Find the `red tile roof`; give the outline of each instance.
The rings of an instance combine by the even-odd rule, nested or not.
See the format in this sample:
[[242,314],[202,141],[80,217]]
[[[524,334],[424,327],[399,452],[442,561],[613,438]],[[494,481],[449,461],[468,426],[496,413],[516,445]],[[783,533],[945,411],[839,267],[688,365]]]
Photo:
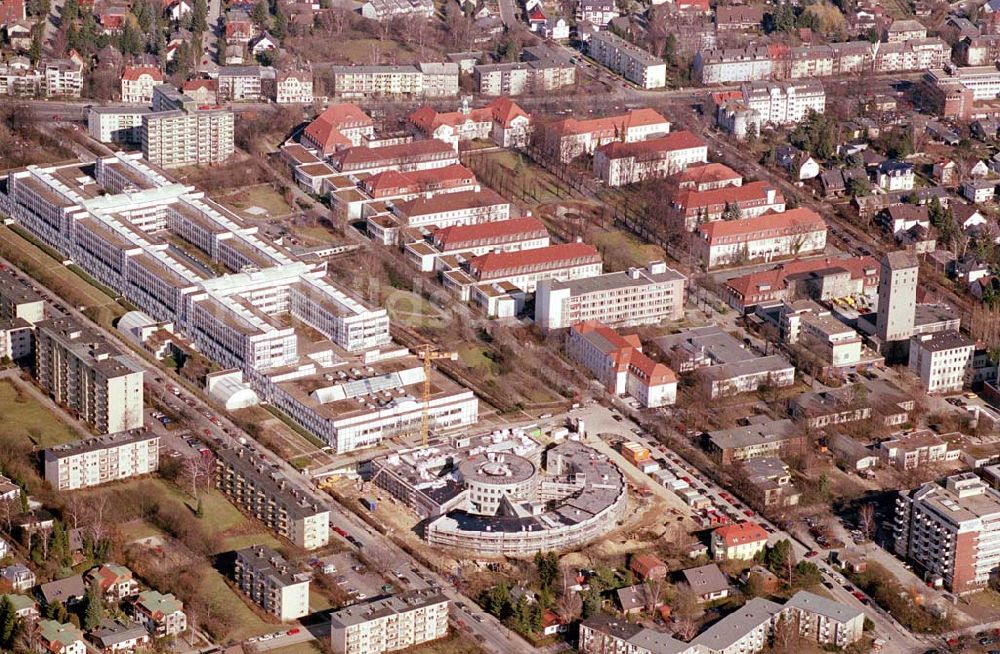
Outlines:
[[377,173],[364,180],[363,185],[373,197],[381,197],[421,192],[476,183],[476,176],[471,170],[460,164],[453,164],[445,167],[405,172],[391,170]]
[[651,108],[634,109],[622,115],[584,120],[569,118],[553,124],[552,129],[559,135],[575,135],[593,132],[622,133],[633,127],[653,125],[661,123],[670,124],[663,116]]
[[721,206],[727,204],[754,202],[767,200],[768,193],[773,192],[778,203],[784,202],[784,198],[780,191],[767,182],[757,181],[737,187],[733,186],[703,191],[691,190],[685,190],[678,194],[674,204],[689,212],[699,207]]
[[302,136],[323,150],[324,154],[328,154],[334,151],[339,147],[351,147],[352,141],[341,133],[341,129],[366,127],[374,124],[372,120],[361,108],[347,102],[330,106],[308,125]]
[[395,160],[425,160],[448,158],[444,156],[439,157],[434,155],[444,155],[455,157],[455,151],[450,145],[437,139],[427,139],[405,143],[372,148],[364,147],[352,147],[333,154],[331,158],[343,171],[353,167],[360,167],[366,164],[374,164],[378,165]]
[[822,229],[826,229],[826,222],[815,212],[805,207],[801,207],[781,213],[770,213],[755,217],[730,221],[722,220],[700,224],[698,229],[705,237],[708,242],[712,243],[722,238],[745,237],[749,238],[766,233],[772,233],[776,235],[788,232],[795,233]]
[[719,537],[727,548],[745,544],[768,540],[768,533],[759,525],[752,522],[745,522],[717,528],[714,532],[715,536]]
[[3,0],[0,3],[0,24],[6,25],[18,21],[22,21],[26,19],[25,3],[24,0]]
[[192,79],[184,82],[182,89],[184,92],[195,91],[202,89],[213,91],[213,92],[217,90],[217,80],[209,79]]
[[542,11],[539,5],[536,5],[529,11],[528,18],[529,21],[543,21],[547,20],[546,16]]
[[122,80],[127,81],[137,81],[142,75],[147,74],[157,81],[162,82],[165,78],[163,72],[158,68],[154,66],[125,66],[122,76]]
[[879,273],[879,263],[872,257],[865,256],[861,257],[829,258],[791,261],[769,270],[732,278],[726,282],[726,286],[734,293],[742,297],[747,302],[752,303],[763,287],[769,291],[785,287],[786,278],[791,275],[833,268],[841,268],[847,270],[853,280],[864,279],[866,285],[873,286],[877,285]]
[[506,205],[510,204],[504,197],[489,189],[483,189],[479,191],[463,191],[437,194],[430,197],[420,197],[398,203],[395,206],[398,214],[405,216],[424,216],[444,212],[459,211],[499,205]]
[[490,253],[473,258],[469,263],[470,272],[481,281],[517,274],[530,270],[534,271],[555,269],[573,265],[580,265],[588,263],[600,263],[601,257],[597,250],[591,245],[580,243],[566,243],[541,248],[511,252]]
[[547,235],[547,231],[544,225],[537,219],[528,217],[468,225],[459,225],[443,228],[433,233],[433,239],[437,247],[444,251],[449,250],[454,250],[481,245],[483,241],[488,240],[492,243],[499,243],[523,240],[530,238],[541,238]]
[[467,122],[486,123],[496,122],[505,128],[509,127],[512,121],[518,117],[531,117],[521,107],[508,98],[499,98],[482,108],[472,109],[467,113],[459,111],[440,113],[429,106],[423,106],[408,117],[409,122],[415,125],[424,132],[429,134],[442,125],[449,125],[455,127]]
[[701,184],[734,180],[742,180],[742,176],[738,173],[722,163],[709,163],[704,165],[690,166],[676,176],[677,182],[682,185],[686,184],[690,184],[696,187]]
[[693,149],[707,146],[705,141],[689,131],[683,131],[668,134],[662,137],[628,143],[616,141],[601,146],[598,150],[610,159],[614,159]]
[[573,325],[572,329],[578,333],[585,335],[592,334],[600,338],[609,349],[601,348],[611,359],[616,369],[621,372],[631,369],[635,372],[639,372],[644,379],[644,383],[648,386],[676,383],[677,379],[675,373],[668,367],[660,363],[655,362],[641,351],[641,344],[637,335],[622,336],[613,329],[597,321],[588,321]]

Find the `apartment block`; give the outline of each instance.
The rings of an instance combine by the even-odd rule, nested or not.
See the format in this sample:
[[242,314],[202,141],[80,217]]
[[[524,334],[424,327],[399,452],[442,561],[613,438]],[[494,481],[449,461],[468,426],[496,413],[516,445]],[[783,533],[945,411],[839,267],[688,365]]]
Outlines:
[[235,581],[240,590],[267,612],[285,622],[305,616],[309,613],[309,596],[310,574],[297,571],[277,552],[263,545],[256,545],[236,551],[235,572]]
[[473,75],[477,88],[481,94],[488,96],[516,96],[532,92],[536,93],[554,91],[574,85],[576,80],[576,65],[556,58],[530,61],[480,65],[474,66]]
[[48,97],[68,97],[79,98],[81,94],[83,81],[83,64],[70,59],[53,59],[47,60],[43,59],[38,66],[38,72],[42,74],[41,85],[42,94]]
[[45,478],[55,490],[62,491],[76,490],[152,473],[159,469],[160,437],[144,430],[133,430],[61,445],[46,449],[43,454]]
[[783,419],[709,432],[702,436],[705,448],[711,457],[721,465],[731,465],[738,462],[759,458],[771,457],[782,458],[800,454],[806,446],[806,439],[804,435],[790,419]]
[[820,114],[825,112],[826,96],[822,83],[817,81],[787,82],[781,83],[775,82],[755,81],[743,85],[738,94],[715,94],[720,97],[716,118],[720,127],[740,138],[746,138],[751,125],[757,132],[769,125],[791,125],[800,123],[812,112]]
[[915,564],[929,582],[939,582],[952,592],[958,594],[973,592],[985,587],[1000,567],[1000,492],[990,487],[972,472],[949,476],[943,484],[927,483],[914,490],[901,491],[896,501],[894,532],[894,547],[896,554]]
[[166,169],[187,166],[217,165],[227,161],[234,155],[234,115],[232,111],[220,108],[189,111],[177,110],[154,112],[142,116],[141,139],[143,157],[152,164]]
[[649,108],[631,110],[622,115],[600,118],[580,120],[569,118],[555,123],[548,128],[543,137],[544,141],[542,146],[548,155],[563,163],[568,163],[580,155],[593,153],[601,146],[617,141],[628,143],[638,142],[670,133],[670,123],[657,112]]
[[637,335],[622,336],[609,327],[598,322],[575,323],[571,328],[565,345],[568,356],[591,371],[608,392],[616,396],[630,395],[645,407],[649,408],[671,405],[676,402],[677,390],[677,376],[667,366],[655,362],[643,353],[640,341]]
[[690,132],[682,131],[657,138],[629,143],[615,142],[609,143],[598,148],[594,155],[593,168],[596,175],[610,187],[615,187],[636,183],[650,179],[658,179],[681,172],[691,165],[707,162],[707,144],[699,137]]
[[34,351],[34,327],[24,319],[18,318],[4,320],[0,318],[0,360],[17,361],[30,357]]
[[588,53],[591,58],[640,87],[646,89],[663,88],[666,84],[666,64],[663,60],[636,46],[609,31],[600,31],[593,34],[588,42]]
[[798,591],[783,605],[783,613],[792,618],[798,625],[800,637],[823,646],[846,648],[863,638],[865,615],[863,611],[806,591]]
[[265,66],[224,66],[218,69],[218,81],[217,94],[220,102],[257,102],[266,101],[275,97],[277,74],[274,68]]
[[221,449],[217,454],[216,465],[216,486],[236,505],[297,546],[309,550],[321,548],[329,542],[329,511],[321,506],[316,498],[307,496],[303,491],[296,487],[281,473],[273,471],[269,464],[260,460],[256,453],[245,447]]
[[142,133],[143,117],[151,112],[149,108],[140,106],[92,106],[86,110],[88,130],[88,134],[93,138],[103,143],[117,143],[138,144],[142,142]]
[[610,0],[581,0],[577,7],[576,14],[577,23],[585,21],[601,28],[606,27],[609,22],[620,15],[619,11],[614,2]]
[[715,560],[752,560],[767,545],[768,533],[759,525],[752,522],[744,522],[717,528],[711,534],[711,552]]
[[331,66],[334,77],[333,95],[342,98],[371,98],[386,97],[409,98],[428,98],[455,97],[458,93],[459,66],[453,63],[422,63],[413,65]]
[[58,403],[70,409],[84,421],[103,433],[112,433],[141,428],[143,424],[143,372],[137,363],[111,346],[100,332],[72,318],[65,317],[36,323],[35,340],[35,372],[39,385]]
[[45,303],[43,298],[29,286],[27,282],[17,278],[13,273],[7,270],[0,270],[0,319],[5,320],[20,318],[32,324],[45,320]]
[[947,434],[940,436],[927,429],[918,429],[912,431],[895,433],[889,439],[879,443],[878,452],[881,460],[887,464],[893,466],[902,471],[913,470],[931,464],[958,459],[960,453],[958,449],[949,450],[947,439],[961,439],[961,433]]
[[391,20],[398,17],[405,17],[417,20],[422,19],[426,20],[433,17],[435,7],[432,0],[368,0],[361,8],[361,15],[372,20],[383,21]]
[[378,654],[400,650],[444,637],[448,632],[449,599],[441,593],[430,590],[415,590],[347,607],[331,614],[331,644],[334,654]]
[[925,391],[932,394],[955,392],[961,391],[971,380],[972,366],[975,342],[956,331],[951,330],[942,332],[916,335],[910,338],[908,368],[918,376]]
[[824,220],[811,209],[802,207],[785,212],[733,220],[722,220],[705,223],[698,226],[693,249],[707,268],[756,262],[768,262],[779,258],[804,255],[824,251],[826,244],[827,227]]
[[652,262],[644,269],[636,268],[569,281],[541,280],[536,287],[535,308],[535,323],[543,329],[563,329],[580,322],[598,321],[612,327],[629,327],[682,319],[684,315],[685,291],[687,278],[661,261]]
[[155,66],[126,66],[123,71],[121,79],[121,102],[128,104],[140,104],[149,105],[152,101],[154,87],[163,83],[165,78],[163,72]]

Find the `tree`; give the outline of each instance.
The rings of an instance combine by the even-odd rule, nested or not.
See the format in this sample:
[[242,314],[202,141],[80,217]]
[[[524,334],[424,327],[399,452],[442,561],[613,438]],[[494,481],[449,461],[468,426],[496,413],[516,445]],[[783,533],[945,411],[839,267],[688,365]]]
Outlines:
[[872,501],[867,503],[862,504],[858,511],[859,528],[867,539],[871,540],[875,532],[876,525],[875,510],[875,505]]
[[45,16],[51,12],[51,4],[50,0],[29,0],[26,4],[26,10],[29,15],[38,17]]
[[288,25],[288,19],[284,11],[279,6],[276,10],[272,23],[271,34],[278,39],[284,39],[287,33]]
[[29,509],[28,495],[26,491],[22,488],[19,495],[20,503],[20,510],[22,514],[28,513]]
[[559,574],[559,557],[557,553],[553,552],[538,552],[535,556],[534,561],[539,577],[539,582],[542,589],[550,589],[557,578]]
[[83,617],[82,624],[85,630],[91,630],[99,626],[104,616],[104,607],[99,587],[97,583],[92,583],[88,586],[84,601],[82,613]]
[[43,45],[43,40],[44,30],[35,26],[32,30],[32,40],[28,54],[29,58],[33,64],[37,64],[41,60]]
[[194,0],[194,4],[192,9],[191,30],[194,34],[201,35],[207,30],[207,21],[208,9],[206,0]]
[[263,0],[258,0],[254,5],[251,12],[251,20],[261,29],[266,29],[269,17],[269,13],[267,3]]
[[511,603],[510,590],[506,583],[499,583],[485,590],[480,597],[480,603],[487,612],[499,619],[503,619],[511,612]]
[[774,651],[782,654],[786,654],[795,651],[798,644],[799,636],[799,628],[791,614],[781,613],[775,623],[773,634],[773,647]]
[[61,25],[67,25],[73,23],[79,18],[79,5],[78,0],[66,0],[61,13]]

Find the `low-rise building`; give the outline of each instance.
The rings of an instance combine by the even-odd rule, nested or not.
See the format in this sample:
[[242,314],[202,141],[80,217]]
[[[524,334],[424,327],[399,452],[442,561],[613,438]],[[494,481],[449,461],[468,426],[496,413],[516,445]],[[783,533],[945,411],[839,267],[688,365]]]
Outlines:
[[543,329],[563,329],[580,322],[597,321],[612,327],[629,327],[682,319],[684,315],[686,277],[657,260],[643,269],[637,268],[570,281],[543,280],[537,284],[535,302],[535,322]]
[[703,433],[703,441],[710,456],[723,466],[758,458],[795,456],[802,453],[806,445],[806,436],[790,419],[781,419]]
[[707,268],[761,261],[769,262],[777,258],[802,255],[825,250],[827,227],[825,221],[811,209],[800,207],[786,212],[741,219],[712,221],[698,226],[693,249]]
[[163,72],[156,66],[126,66],[121,76],[121,102],[128,104],[141,104],[148,105],[152,102],[153,90],[155,86],[163,83],[165,79]]
[[588,52],[591,58],[640,87],[646,89],[663,88],[666,83],[666,64],[663,60],[632,44],[610,31],[601,31],[592,35],[588,42]]
[[401,17],[405,17],[413,19],[429,19],[433,16],[435,8],[432,0],[368,0],[361,8],[361,15],[369,19],[380,21],[386,21]]
[[690,189],[680,191],[673,199],[667,213],[669,220],[682,221],[687,231],[695,231],[699,224],[721,220],[725,217],[746,219],[769,213],[785,211],[785,198],[779,190],[767,182],[752,182],[738,186],[733,186],[701,191]]
[[471,258],[458,268],[443,274],[444,285],[466,302],[469,298],[469,290],[472,285],[487,283],[492,284],[508,283],[526,293],[534,293],[538,282],[545,279],[568,281],[600,275],[603,266],[600,255],[594,247],[583,243],[565,243],[546,247],[510,252],[492,252]]
[[742,470],[750,489],[751,494],[755,496],[764,507],[784,507],[798,505],[801,495],[793,485],[788,465],[776,457],[764,457],[745,460],[742,465]]
[[360,108],[351,103],[331,104],[311,122],[302,133],[301,142],[305,147],[316,150],[321,156],[328,156],[341,149],[360,146],[366,137],[374,137],[374,121]]
[[636,183],[650,179],[656,179],[675,174],[694,164],[707,162],[707,145],[704,140],[690,132],[682,131],[669,134],[662,137],[628,143],[614,141],[598,148],[594,155],[593,168],[596,175],[610,187],[614,187]]
[[99,626],[90,632],[89,639],[98,650],[104,654],[119,654],[125,652],[135,652],[149,645],[150,641],[150,634],[142,625],[132,622],[124,622],[116,620],[104,619]]
[[155,637],[177,636],[187,630],[187,618],[182,602],[170,593],[165,594],[152,590],[148,590],[140,593],[131,606],[132,614],[136,621],[143,625]]
[[961,453],[958,448],[949,450],[949,443],[946,438],[953,439],[961,437],[959,433],[947,434],[942,437],[926,428],[912,431],[898,432],[879,444],[879,454],[882,461],[904,471],[920,468],[929,464],[938,463],[950,460],[957,460]]
[[105,600],[115,603],[127,598],[135,596],[139,593],[139,586],[130,569],[124,566],[113,563],[106,563],[90,570],[85,577],[88,584],[97,584]]
[[625,143],[637,142],[664,135],[670,132],[670,123],[657,112],[651,109],[634,109],[623,115],[583,120],[572,118],[559,121],[549,127],[544,134],[542,147],[549,156],[563,163],[568,163],[582,154],[591,154],[603,145],[617,141]]
[[743,186],[743,176],[724,164],[718,163],[709,163],[704,165],[696,165],[690,166],[675,177],[679,190],[688,190],[703,191],[719,189],[729,186]]
[[457,150],[460,142],[476,139],[491,139],[498,145],[509,148],[527,146],[530,135],[531,125],[531,116],[509,98],[498,98],[484,107],[477,109],[470,108],[465,102],[459,111],[444,113],[438,112],[429,106],[422,107],[408,117],[409,124],[419,133],[428,138],[434,138],[452,144]]
[[267,612],[277,617],[284,622],[297,619],[309,614],[309,597],[310,575],[294,570],[289,562],[271,548],[260,545],[256,545],[236,551],[235,572],[235,581],[240,590],[247,595]]
[[720,600],[729,597],[730,583],[717,564],[711,563],[703,566],[683,570],[682,575],[685,582],[696,596],[700,602],[706,603]]
[[485,254],[492,251],[516,251],[550,246],[549,232],[541,222],[534,218],[514,218],[512,219],[483,223],[451,226],[429,232],[424,239],[406,244],[404,250],[405,257],[423,272],[431,272],[437,269],[440,257],[460,255],[466,258]]
[[309,71],[282,71],[277,74],[274,101],[278,104],[308,104],[313,102],[313,74]]
[[0,320],[0,360],[17,361],[25,359],[33,355],[34,349],[34,327],[29,323],[21,318]]
[[115,481],[153,473],[159,469],[160,437],[152,432],[138,429],[56,446],[44,450],[44,477],[56,491],[66,491],[87,488]]
[[768,533],[759,525],[752,522],[744,522],[716,528],[712,533],[710,546],[712,555],[715,560],[752,560],[767,545]]
[[379,654],[408,648],[444,637],[448,632],[448,618],[450,602],[446,596],[432,590],[415,590],[347,607],[331,613],[331,646],[334,654]]
[[13,591],[27,591],[36,585],[36,577],[34,573],[24,565],[19,563],[16,563],[0,569],[0,578],[10,584]]
[[281,474],[275,472],[252,451],[243,446],[219,450],[216,462],[216,486],[239,507],[297,546],[309,550],[317,549],[329,543],[329,511],[321,506],[318,501],[306,495]]
[[623,337],[612,329],[598,322],[587,322],[573,325],[567,338],[566,349],[570,357],[591,371],[608,392],[618,396],[629,394],[644,406],[650,408],[670,405],[676,402],[677,388],[677,378],[673,371],[664,365],[653,361],[643,353],[638,336],[634,335]]
[[614,19],[620,16],[616,3],[611,0],[580,0],[577,6],[576,13],[576,17],[577,23],[586,21],[597,27],[601,28],[605,27]]
[[330,155],[330,163],[338,172],[358,175],[364,173],[372,174],[392,170],[404,172],[446,167],[460,163],[457,153],[450,145],[436,139],[427,139],[374,147],[352,147],[337,151]]
[[61,623],[55,620],[43,620],[38,623],[35,638],[36,647],[37,651],[54,654],[85,654],[87,650],[83,637],[83,632],[78,628],[70,624]]
[[874,258],[865,256],[796,260],[779,264],[773,268],[728,279],[725,283],[723,295],[729,305],[738,311],[747,312],[762,304],[793,301],[798,298],[808,297],[820,301],[830,301],[852,295],[865,294],[875,291],[878,285],[880,266]]
[[951,330],[942,332],[914,335],[910,340],[909,361],[908,368],[920,378],[922,387],[929,393],[946,393],[960,391],[970,379],[975,342],[961,335],[958,331]]
[[629,568],[643,581],[665,581],[668,571],[666,564],[656,556],[651,554],[639,554],[632,557]]

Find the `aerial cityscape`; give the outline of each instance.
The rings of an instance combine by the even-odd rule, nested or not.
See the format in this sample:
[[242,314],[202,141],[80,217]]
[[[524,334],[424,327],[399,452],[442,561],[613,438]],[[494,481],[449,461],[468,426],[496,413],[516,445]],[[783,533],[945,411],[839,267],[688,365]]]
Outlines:
[[820,654],[1000,654],[1000,0],[796,0],[0,0],[0,652],[52,654]]

